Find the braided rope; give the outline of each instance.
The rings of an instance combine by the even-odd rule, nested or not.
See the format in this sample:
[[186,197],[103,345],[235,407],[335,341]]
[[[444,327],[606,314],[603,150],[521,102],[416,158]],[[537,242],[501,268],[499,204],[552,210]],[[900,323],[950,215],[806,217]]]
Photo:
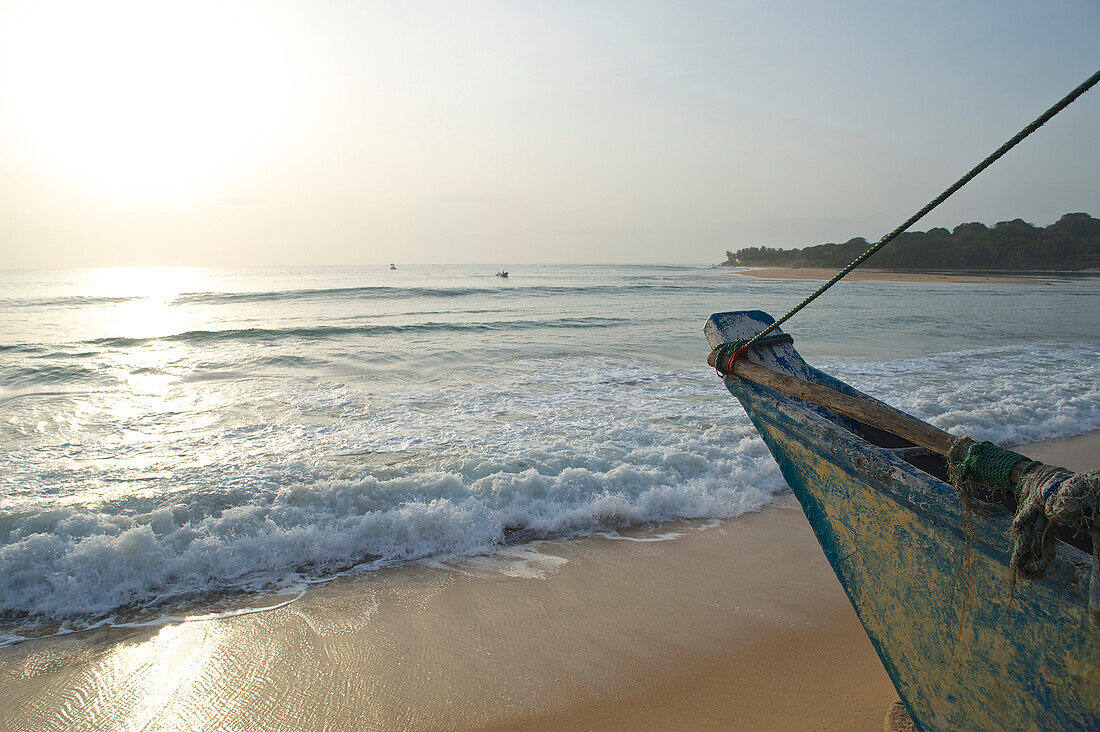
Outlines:
[[744,346],[751,347],[759,339],[768,334],[806,306],[895,238],[928,213],[1054,116],[1100,81],[1100,70],[1099,70],[1040,116],[907,220],[868,249],[841,270],[831,279],[776,321],[748,341]]
[[978,442],[964,436],[956,439],[945,456],[949,481],[956,490],[965,508],[974,512],[983,512],[986,507],[983,497],[989,486],[1011,490],[1015,487],[1011,477],[1012,467],[1022,461],[1028,461],[1021,474],[1043,464],[990,442]]

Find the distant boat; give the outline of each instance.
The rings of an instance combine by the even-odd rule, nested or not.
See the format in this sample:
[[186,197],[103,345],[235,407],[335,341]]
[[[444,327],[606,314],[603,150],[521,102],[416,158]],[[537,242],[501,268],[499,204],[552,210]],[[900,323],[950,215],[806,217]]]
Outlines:
[[[724,384],[744,407],[795,494],[910,715],[919,730],[992,729],[1100,729],[1100,632],[1089,610],[1089,590],[1094,548],[1084,533],[1052,539],[1052,561],[1044,576],[1034,580],[1015,579],[1010,563],[1010,508],[994,504],[985,512],[966,511],[948,479],[944,457],[895,434],[900,432],[928,446],[937,439],[953,443],[954,437],[883,404],[807,364],[778,328],[768,343],[737,358]],[[760,310],[713,314],[704,329],[721,374],[731,367],[725,344],[744,342],[775,321]],[[1015,500],[1014,494],[997,492],[1006,502]]]
[[391,263],[389,269],[392,270],[397,270],[397,268],[395,264]]
[[510,275],[507,271],[498,271],[496,274],[497,277],[506,278]]

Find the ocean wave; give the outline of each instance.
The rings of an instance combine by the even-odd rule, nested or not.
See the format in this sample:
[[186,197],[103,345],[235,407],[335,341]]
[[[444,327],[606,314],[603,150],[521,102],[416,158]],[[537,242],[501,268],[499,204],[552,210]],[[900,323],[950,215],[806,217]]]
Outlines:
[[836,366],[831,372],[874,396],[885,394],[886,401],[942,429],[1006,445],[1017,445],[1042,439],[1078,435],[1100,429],[1100,349],[1093,345],[1068,343],[1000,346],[969,349],[925,357]]
[[[656,290],[667,290],[676,286],[665,283],[644,283],[617,285],[522,285],[511,283],[506,286],[486,287],[362,286],[251,291],[209,291],[180,293],[168,302],[172,305],[231,305],[235,304],[319,300],[370,300],[467,298],[472,296],[529,297],[545,297],[631,294]],[[120,304],[147,299],[146,295],[124,296],[66,295],[46,298],[22,297],[0,298],[0,309],[68,307],[78,308]]]
[[157,342],[182,342],[196,344],[224,341],[240,341],[263,342],[289,338],[310,339],[322,339],[353,335],[385,335],[439,332],[444,333],[461,333],[537,329],[580,328],[604,328],[617,326],[631,321],[621,318],[581,317],[540,320],[509,320],[465,323],[439,322],[414,323],[403,325],[369,325],[231,329],[221,330],[194,330],[164,336],[143,338],[111,337],[95,339],[87,342],[98,346],[127,348]]
[[[478,555],[532,539],[589,533],[642,522],[734,516],[770,503],[785,487],[769,453],[740,408],[709,369],[668,370],[639,362],[624,366],[573,356],[510,362],[502,372],[457,373],[447,380],[388,384],[383,398],[372,385],[333,384],[307,377],[206,385],[164,415],[83,402],[82,419],[97,426],[99,433],[61,434],[11,449],[0,487],[0,618],[9,623],[51,620],[85,628],[125,610],[155,608],[173,598],[251,590],[275,577],[313,581],[361,564]],[[910,359],[830,365],[827,370],[862,390],[951,431],[1007,444],[1100,430],[1100,348],[1079,344],[1037,344],[963,350]],[[163,443],[139,441],[143,429],[169,435]],[[206,419],[209,408],[226,410],[222,418]],[[120,454],[122,435],[132,437]]]
[[475,294],[496,292],[496,290],[484,288],[458,288],[371,286],[362,287],[316,288],[246,292],[197,292],[181,293],[172,300],[172,304],[179,305],[202,304],[207,305],[315,299],[422,298],[461,297]]
[[13,344],[0,344],[0,354],[40,354],[48,351],[45,345],[30,343],[15,343]]
[[573,286],[533,285],[510,285],[500,287],[425,287],[373,286],[326,288],[314,288],[245,292],[200,292],[180,293],[171,303],[178,305],[202,304],[207,305],[318,299],[394,299],[417,298],[461,298],[470,296],[489,295],[509,297],[520,296],[549,297],[576,295],[614,295],[669,288],[666,284],[601,285]]
[[[205,489],[178,494],[162,505],[128,499],[91,506],[61,506],[33,512],[0,511],[0,618],[63,620],[90,624],[119,611],[146,607],[165,597],[189,596],[254,586],[257,578],[288,574],[314,579],[369,561],[403,562],[430,557],[472,556],[518,542],[675,518],[730,516],[759,508],[784,486],[767,453],[743,418],[737,426],[716,430],[707,437],[686,433],[657,445],[629,445],[600,455],[598,450],[571,450],[550,441],[514,460],[474,453],[391,477],[367,475],[352,480],[332,479],[274,485],[263,481],[246,489]],[[649,434],[641,442],[654,442],[656,435]],[[614,440],[636,431],[624,429]]]
[[95,379],[102,375],[98,369],[77,365],[49,365],[38,367],[29,366],[10,368],[0,368],[0,388],[19,388],[29,385],[45,383],[54,384],[71,384],[85,382]]
[[144,299],[144,296],[105,296],[83,295],[67,295],[52,297],[16,297],[0,298],[0,308],[66,307],[76,307],[117,304]]

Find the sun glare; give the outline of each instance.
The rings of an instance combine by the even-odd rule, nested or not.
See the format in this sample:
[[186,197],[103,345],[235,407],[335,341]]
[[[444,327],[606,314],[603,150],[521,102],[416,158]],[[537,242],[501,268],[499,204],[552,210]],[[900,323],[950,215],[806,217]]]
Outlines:
[[89,270],[85,272],[86,281],[81,284],[81,290],[95,296],[128,298],[114,305],[109,312],[101,316],[112,335],[137,338],[160,336],[188,329],[187,314],[171,303],[180,293],[202,289],[205,280],[202,269],[165,267],[123,267]]
[[99,195],[141,199],[169,199],[209,193],[268,153],[285,135],[294,104],[291,64],[264,20],[261,8],[232,3],[56,0],[22,5],[6,13],[0,37],[0,124],[33,163]]
[[203,269],[191,267],[112,267],[85,270],[77,286],[83,294],[105,297],[140,297],[164,304],[169,302],[182,292],[200,290],[205,284],[206,277]]

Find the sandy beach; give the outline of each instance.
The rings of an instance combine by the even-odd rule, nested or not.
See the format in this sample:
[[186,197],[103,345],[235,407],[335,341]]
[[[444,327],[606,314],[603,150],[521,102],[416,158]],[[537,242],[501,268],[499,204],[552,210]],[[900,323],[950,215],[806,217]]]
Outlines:
[[[902,272],[861,267],[845,277],[845,281],[918,282],[992,283],[1031,284],[1048,284],[1052,281],[1048,278],[1010,275],[962,274],[950,274],[915,272]],[[769,279],[789,279],[828,280],[835,275],[837,270],[828,268],[788,267],[761,267],[734,270],[730,274]]]
[[[138,628],[109,628],[29,641],[0,650],[0,727],[6,730],[115,729],[253,730],[258,729],[667,729],[674,728],[879,730],[895,692],[797,505],[789,499],[757,513],[719,522],[682,522],[608,537],[595,536],[521,546],[506,555],[446,564],[404,566],[340,579],[312,588],[303,598],[280,609],[240,616]],[[1030,456],[1078,469],[1094,467],[1100,433],[1021,447]]]
[[[1096,3],[998,3],[994,14],[963,5],[795,3],[254,2],[0,1],[0,732],[307,732],[527,730],[824,730],[878,732],[895,709],[931,728],[1100,727],[1100,609],[1082,553],[1046,539],[1085,544],[1078,492],[1094,484],[1042,470],[1021,483],[1019,521],[978,516],[986,477],[1001,482],[1012,455],[979,447],[952,476],[960,491],[923,481],[960,434],[1080,470],[1100,466],[1100,155],[1094,133],[1100,100]],[[751,397],[706,362],[750,339],[767,367]],[[819,300],[844,259],[863,263]],[[823,402],[860,417],[825,424]],[[805,418],[776,392],[812,398]],[[906,414],[935,422],[935,434],[900,418]]]

